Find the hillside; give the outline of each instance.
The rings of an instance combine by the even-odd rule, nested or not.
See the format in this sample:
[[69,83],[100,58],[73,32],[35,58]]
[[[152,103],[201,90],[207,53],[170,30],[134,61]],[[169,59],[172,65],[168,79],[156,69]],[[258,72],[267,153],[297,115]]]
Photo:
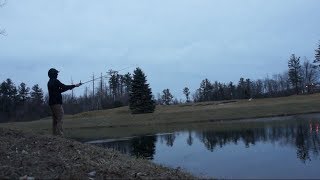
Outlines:
[[[282,116],[320,112],[320,94],[313,94],[311,95],[305,95],[275,98],[247,100],[241,100],[217,102],[210,102],[191,104],[187,104],[167,106],[157,106],[155,113],[149,114],[131,115],[127,107],[108,110],[95,111],[82,113],[71,116],[65,116],[64,123],[64,127],[66,131],[66,135],[72,138],[79,139],[90,139],[101,138],[120,137],[152,133],[156,133],[178,129],[184,127],[189,127],[199,123],[217,122],[221,122],[229,120],[235,120],[256,118]],[[13,123],[0,124],[0,126],[7,127],[32,130],[34,132],[49,133],[51,129],[51,118],[47,118],[40,120],[31,122]]]

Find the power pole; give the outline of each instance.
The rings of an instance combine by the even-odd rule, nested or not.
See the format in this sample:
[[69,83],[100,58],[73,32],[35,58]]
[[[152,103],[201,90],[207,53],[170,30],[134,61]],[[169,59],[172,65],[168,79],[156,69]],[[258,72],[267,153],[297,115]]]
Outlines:
[[[72,88],[71,99],[73,101],[74,94],[74,90]],[[73,86],[73,80],[71,75],[71,83]]]
[[100,94],[101,96],[100,97],[102,101],[103,93],[103,77],[101,72],[100,81],[101,79],[100,84]]
[[95,95],[95,90],[94,81],[95,77],[93,72],[92,80],[93,86],[93,98]]
[[102,74],[101,72],[100,81],[100,90],[99,97],[100,95],[99,100],[99,109],[102,109],[103,93],[103,79]]
[[87,93],[88,91],[88,87],[86,85],[85,90],[85,96],[86,100],[88,97]]
[[93,86],[93,90],[92,103],[92,110],[96,109],[95,108],[94,102],[95,100],[95,87],[94,83],[95,77],[93,72],[92,80]]

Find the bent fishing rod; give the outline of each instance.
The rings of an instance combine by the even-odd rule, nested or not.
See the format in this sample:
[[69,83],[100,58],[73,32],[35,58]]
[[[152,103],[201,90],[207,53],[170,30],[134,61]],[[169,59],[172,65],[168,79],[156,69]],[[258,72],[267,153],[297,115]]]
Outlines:
[[[101,79],[101,77],[106,78],[108,78],[112,76],[110,75],[103,75],[105,76],[101,76],[97,78],[95,78],[93,79],[82,83],[80,80],[80,85],[86,84],[90,82],[95,81],[99,79]],[[133,65],[119,70],[113,71],[110,72],[112,73],[117,73],[130,68],[133,67],[137,67],[137,65]]]

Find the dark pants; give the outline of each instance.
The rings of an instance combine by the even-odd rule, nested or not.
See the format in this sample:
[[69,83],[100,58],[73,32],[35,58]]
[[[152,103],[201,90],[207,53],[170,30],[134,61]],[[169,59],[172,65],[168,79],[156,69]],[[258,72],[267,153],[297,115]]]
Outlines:
[[54,105],[51,105],[50,107],[52,112],[52,116],[53,122],[52,127],[53,135],[63,136],[63,128],[62,128],[64,112],[62,105],[58,104]]

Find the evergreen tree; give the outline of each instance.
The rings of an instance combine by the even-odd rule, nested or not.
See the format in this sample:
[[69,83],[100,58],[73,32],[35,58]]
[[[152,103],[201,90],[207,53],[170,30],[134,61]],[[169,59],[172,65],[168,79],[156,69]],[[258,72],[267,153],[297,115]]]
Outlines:
[[165,89],[163,90],[162,99],[162,103],[163,101],[166,105],[170,105],[172,101],[173,97],[173,95],[171,94],[169,89]]
[[30,89],[28,86],[27,88],[25,83],[21,83],[19,87],[18,88],[19,100],[21,103],[25,103],[27,100],[28,102]]
[[146,76],[140,68],[137,68],[134,72],[131,87],[129,103],[129,106],[132,113],[133,114],[150,113],[154,112],[155,108],[155,103],[152,99],[152,95],[151,88],[149,88],[149,84],[147,84]]
[[245,92],[245,98],[247,99],[251,98],[252,92],[252,83],[250,79],[246,79],[245,85],[246,83]]
[[18,101],[18,93],[16,88],[14,84],[11,79],[7,79],[7,80],[0,84],[0,112],[4,114],[6,117],[11,118],[16,108]]
[[186,86],[183,90],[183,92],[186,97],[186,102],[190,102],[189,98],[190,92],[189,88],[187,87]]
[[31,95],[31,99],[34,104],[41,105],[42,105],[44,101],[43,97],[44,99],[44,94],[42,90],[39,86],[38,84],[34,85],[32,88]]
[[130,73],[128,73],[124,75],[124,83],[126,87],[126,93],[129,94],[131,87],[132,81],[132,77]]
[[239,99],[243,99],[246,98],[246,83],[244,79],[244,78],[241,77],[238,83],[237,90],[237,95]]
[[113,97],[114,102],[117,98],[119,94],[119,76],[117,72],[110,70],[109,69],[110,73],[109,71],[110,76],[109,83],[110,89],[113,96]]
[[297,57],[293,54],[292,54],[288,62],[289,71],[289,75],[290,81],[293,86],[295,89],[296,94],[299,94],[300,91],[301,79],[302,81],[301,72],[300,57]]
[[205,79],[201,82],[199,90],[200,100],[200,101],[204,102],[202,101],[210,101],[212,97],[213,92],[213,88],[210,81],[207,79]]
[[314,50],[316,51],[315,54],[315,58],[314,63],[317,63],[319,67],[320,65],[319,66],[320,60],[320,43],[319,41],[318,49]]

